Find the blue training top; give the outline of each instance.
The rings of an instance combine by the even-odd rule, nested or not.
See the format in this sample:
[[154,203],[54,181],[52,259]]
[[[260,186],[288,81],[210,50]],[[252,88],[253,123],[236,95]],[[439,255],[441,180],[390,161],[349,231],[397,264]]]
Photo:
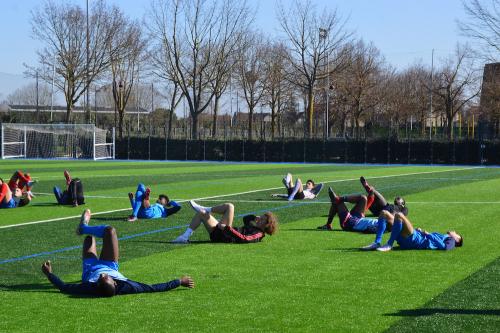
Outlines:
[[138,215],[139,218],[153,219],[156,218],[164,218],[175,213],[179,210],[181,206],[177,203],[174,201],[170,201],[169,204],[173,207],[168,209],[159,203],[156,203],[152,205],[148,208],[141,207],[139,210]]
[[447,234],[436,233],[432,233],[426,234],[423,232],[418,230],[414,230],[413,234],[407,237],[399,236],[397,240],[398,243],[402,249],[419,249],[442,250],[452,250],[455,246],[455,240]]

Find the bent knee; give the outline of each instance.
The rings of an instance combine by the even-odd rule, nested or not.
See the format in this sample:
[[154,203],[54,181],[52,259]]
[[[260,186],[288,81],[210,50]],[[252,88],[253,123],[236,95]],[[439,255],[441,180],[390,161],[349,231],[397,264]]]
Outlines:
[[111,236],[116,235],[116,230],[115,228],[111,226],[107,226],[104,231],[105,236],[106,235],[110,235]]
[[404,218],[404,214],[400,212],[398,212],[394,214],[395,218],[395,219],[399,220],[403,220]]

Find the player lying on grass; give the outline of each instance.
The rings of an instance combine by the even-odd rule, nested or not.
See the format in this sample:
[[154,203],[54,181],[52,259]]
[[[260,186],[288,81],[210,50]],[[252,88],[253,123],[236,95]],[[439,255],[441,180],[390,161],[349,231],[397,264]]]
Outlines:
[[[397,241],[401,249],[418,249],[441,250],[450,250],[456,247],[460,247],[464,244],[462,236],[454,231],[449,231],[445,234],[437,233],[430,233],[419,228],[414,228],[412,224],[404,214],[400,212],[393,215],[387,211],[382,211],[381,218],[378,223],[376,237],[374,243],[362,248],[364,250],[376,250],[386,252],[392,249],[394,241]],[[386,244],[381,247],[382,236],[387,226],[392,226],[390,238]]]
[[167,195],[161,194],[155,204],[150,204],[150,188],[146,188],[144,184],[140,183],[136,191],[135,198],[132,192],[128,193],[132,209],[132,215],[129,216],[128,221],[133,222],[140,218],[150,219],[159,218],[164,218],[172,215],[178,212],[182,208],[177,202],[170,200]]
[[401,212],[406,216],[408,216],[408,209],[405,202],[404,198],[397,196],[394,200],[394,204],[389,204],[382,194],[379,193],[374,187],[369,185],[365,178],[360,176],[360,181],[367,193],[367,198],[366,209],[371,211],[374,216],[379,216],[382,210],[386,210],[390,212],[390,213]]
[[[367,200],[367,196],[359,194],[339,197],[330,187],[328,193],[330,198],[331,204],[328,217],[326,224],[318,227],[321,230],[332,230],[332,223],[334,218],[338,213],[340,226],[345,231],[353,231],[369,233],[374,233],[377,231],[377,227],[379,220],[378,218],[366,218],[364,214],[366,210]],[[349,211],[345,203],[346,202],[354,204],[353,208]]]
[[[67,284],[52,273],[52,267],[50,261],[45,262],[42,266],[42,271],[47,277],[51,283],[63,293],[77,295],[85,295],[105,297],[109,297],[117,295],[131,294],[149,292],[160,292],[167,291],[182,286],[190,288],[194,288],[194,282],[191,277],[186,276],[164,283],[149,285],[134,281],[128,279],[119,272],[119,247],[117,235],[115,228],[106,225],[88,226],[91,216],[90,210],[86,209],[82,214],[80,223],[77,229],[77,234],[81,235],[83,234],[92,235],[85,238],[83,242],[82,263],[82,283]],[[97,254],[95,237],[102,238],[103,242],[101,253],[99,259]]]
[[26,193],[31,197],[29,198],[34,197],[34,196],[31,191],[32,186],[37,182],[33,180],[32,179],[30,175],[31,174],[20,172],[22,171],[17,170],[11,177],[9,181],[8,185],[11,191],[14,193],[16,189],[20,189],[22,193]]
[[54,186],[53,191],[57,201],[61,205],[72,205],[75,207],[84,204],[84,200],[83,185],[80,179],[76,178],[72,179],[68,171],[64,170],[64,177],[65,175],[67,189],[63,192],[56,186]]
[[[265,234],[272,235],[276,233],[278,226],[278,220],[272,212],[267,212],[261,216],[249,215],[243,217],[243,226],[239,228],[233,228],[234,212],[234,205],[230,203],[223,204],[218,206],[210,207],[206,207],[199,205],[194,201],[190,201],[190,205],[196,212],[189,226],[184,233],[174,240],[173,243],[188,243],[193,232],[203,223],[209,235],[212,242],[229,243],[245,243],[260,242],[265,236]],[[222,215],[220,221],[214,218],[211,214],[218,214]]]
[[323,187],[323,183],[315,185],[314,181],[309,179],[303,187],[301,179],[297,179],[294,185],[292,175],[288,172],[282,180],[283,183],[287,191],[287,194],[273,194],[270,196],[275,197],[285,198],[289,201],[295,200],[312,199],[316,198],[320,192]]
[[16,187],[13,192],[7,183],[5,183],[0,177],[0,209],[5,208],[15,208],[24,206],[28,204],[31,200],[31,196],[27,193],[23,194],[21,189]]

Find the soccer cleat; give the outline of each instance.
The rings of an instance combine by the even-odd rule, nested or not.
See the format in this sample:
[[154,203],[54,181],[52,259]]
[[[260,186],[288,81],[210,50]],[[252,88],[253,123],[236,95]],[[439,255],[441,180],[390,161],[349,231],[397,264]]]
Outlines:
[[381,247],[380,243],[376,242],[373,242],[373,243],[367,246],[362,247],[361,250],[366,251],[372,251],[377,249]]
[[332,203],[336,203],[337,201],[338,196],[336,194],[330,186],[328,189],[328,193],[331,201]]
[[319,184],[312,189],[311,192],[312,193],[317,197],[321,191],[324,185],[325,184],[321,183]]
[[132,215],[130,215],[127,220],[129,222],[134,222],[138,220],[138,218],[136,216]]
[[331,224],[327,224],[317,227],[318,231],[319,230],[333,231]]
[[287,173],[282,180],[283,183],[286,188],[290,187],[291,179],[292,179],[292,175],[289,173]]
[[381,247],[376,248],[377,251],[386,252],[391,251],[392,248],[393,247],[387,244]]
[[68,171],[66,170],[64,170],[64,174],[66,181],[66,183],[68,186],[71,182],[71,177]]
[[91,213],[90,209],[85,209],[82,213],[80,220],[80,222],[76,230],[76,234],[79,235],[80,235],[83,233],[82,228],[84,225],[88,225],[89,222],[91,217]]
[[188,239],[182,235],[178,237],[174,240],[170,242],[172,243],[177,244],[185,244],[189,243],[189,239]]
[[371,187],[363,176],[361,176],[360,179],[360,181],[362,185],[369,194],[372,190],[372,187]]

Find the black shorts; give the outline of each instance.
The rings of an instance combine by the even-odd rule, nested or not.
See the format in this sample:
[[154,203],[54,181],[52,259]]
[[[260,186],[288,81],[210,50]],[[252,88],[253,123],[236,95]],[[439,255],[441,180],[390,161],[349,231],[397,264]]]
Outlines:
[[231,242],[231,239],[226,236],[224,232],[224,231],[217,227],[210,233],[210,240],[213,242],[223,243],[227,243]]
[[[302,192],[297,192],[293,199],[296,200],[303,200],[305,197],[303,192],[301,191]],[[288,197],[289,196],[292,194],[293,190],[293,188],[287,188]]]

